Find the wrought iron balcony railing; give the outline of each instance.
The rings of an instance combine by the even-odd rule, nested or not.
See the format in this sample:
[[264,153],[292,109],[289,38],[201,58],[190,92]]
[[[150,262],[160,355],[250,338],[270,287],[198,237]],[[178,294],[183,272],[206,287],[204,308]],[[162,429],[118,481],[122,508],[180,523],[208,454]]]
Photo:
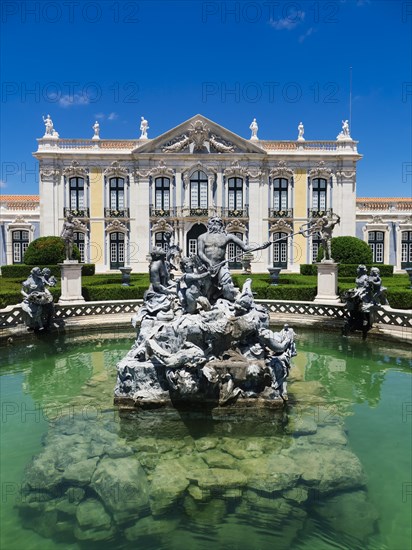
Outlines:
[[127,208],[118,209],[114,208],[105,208],[104,211],[105,218],[129,218],[129,209]]
[[218,209],[221,213],[220,215],[224,218],[246,218],[249,216],[248,211],[248,205],[243,206],[245,207],[239,208],[224,208]]
[[209,209],[207,208],[203,208],[197,207],[199,208],[190,208],[189,211],[189,216],[204,217],[208,217],[209,215]]
[[319,209],[309,208],[307,212],[308,212],[308,218],[320,218],[324,216],[330,217],[333,213],[333,209],[329,208],[330,209]]
[[293,209],[289,208],[290,209],[279,209],[269,208],[268,213],[268,217],[271,218],[293,218]]
[[176,207],[162,208],[156,208],[151,205],[150,208],[150,216],[155,217],[165,217],[163,218],[172,217],[176,217],[177,215],[177,211]]
[[64,217],[68,217],[66,216],[71,215],[75,218],[89,218],[89,208],[78,208],[80,209],[72,208],[66,208],[68,207],[64,208]]

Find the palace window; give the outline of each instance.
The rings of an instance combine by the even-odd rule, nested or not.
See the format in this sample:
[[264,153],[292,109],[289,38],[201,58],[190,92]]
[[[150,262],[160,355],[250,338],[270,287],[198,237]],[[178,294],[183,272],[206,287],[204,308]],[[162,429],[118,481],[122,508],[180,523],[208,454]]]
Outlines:
[[273,234],[273,242],[274,240],[273,248],[273,267],[287,268],[287,259],[288,255],[287,251],[288,241],[287,237],[288,237],[287,233],[282,232],[278,232]]
[[125,190],[124,179],[119,177],[110,178],[109,186],[110,190],[110,209],[115,210],[123,210],[125,207]]
[[155,179],[155,206],[156,210],[161,210],[166,211],[170,209],[170,179],[165,177],[159,177]]
[[110,233],[110,269],[117,269],[120,267],[124,267],[125,263],[125,237],[124,233],[118,232]]
[[12,238],[13,260],[13,264],[19,264],[23,263],[24,254],[29,244],[29,232],[22,230],[12,231]]
[[285,178],[275,178],[273,184],[274,193],[273,198],[273,207],[275,211],[286,210],[288,207],[288,180]]
[[[241,262],[243,254],[243,250],[236,244],[232,242],[228,242],[227,256],[229,268],[234,269],[241,269],[242,265]],[[243,236],[242,233],[234,233],[232,234],[241,240],[243,240]]]
[[313,178],[312,181],[312,209],[320,211],[326,210],[327,206],[326,194],[327,192],[327,180],[323,178]]
[[372,250],[373,256],[373,263],[384,263],[384,232],[380,231],[370,231],[368,234],[368,244]]
[[85,264],[85,234],[82,232],[74,232],[74,244],[78,247],[80,254],[80,261]]
[[404,268],[408,267],[412,267],[412,231],[403,231],[401,235],[401,267]]
[[166,251],[168,250],[169,241],[165,237],[166,233],[164,232],[159,232],[155,234],[155,246],[161,248]]
[[80,177],[73,177],[69,179],[70,199],[70,209],[75,210],[80,210],[85,208],[85,198],[84,179]]
[[190,182],[190,209],[196,209],[198,208],[203,209],[208,209],[208,181],[207,177],[205,173],[201,171],[195,171],[191,177]]
[[238,177],[232,177],[228,179],[228,208],[233,211],[238,210],[243,210],[243,179]]

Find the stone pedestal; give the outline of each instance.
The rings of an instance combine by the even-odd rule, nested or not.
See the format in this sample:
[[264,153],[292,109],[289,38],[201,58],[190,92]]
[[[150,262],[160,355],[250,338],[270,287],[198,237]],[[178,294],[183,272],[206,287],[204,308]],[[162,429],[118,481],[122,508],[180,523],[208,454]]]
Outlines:
[[121,271],[122,275],[122,286],[130,286],[130,284],[131,276],[130,276],[132,269],[132,267],[124,266],[126,267],[120,267],[119,270]]
[[273,286],[277,286],[279,283],[279,275],[282,268],[278,267],[268,267],[268,270],[270,275],[271,281],[271,285]]
[[80,264],[75,260],[65,260],[64,263],[60,264],[61,270],[61,296],[58,302],[60,304],[68,304],[78,302],[85,302],[81,292],[82,288],[82,281],[81,276],[82,264]]
[[327,260],[316,264],[318,269],[317,289],[318,291],[314,301],[330,304],[336,304],[341,302],[337,294],[338,280],[338,264],[331,260]]

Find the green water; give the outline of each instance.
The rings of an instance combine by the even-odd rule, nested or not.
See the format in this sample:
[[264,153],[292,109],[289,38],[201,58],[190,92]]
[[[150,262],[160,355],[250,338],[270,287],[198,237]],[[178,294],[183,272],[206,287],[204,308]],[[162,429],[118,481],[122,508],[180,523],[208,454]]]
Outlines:
[[[283,412],[231,414],[228,410],[218,415],[168,411],[149,411],[136,415],[119,415],[112,405],[116,363],[131,346],[130,340],[103,337],[93,342],[48,338],[0,349],[2,417],[1,422],[1,550],[108,548],[181,549],[285,549],[345,549],[408,550],[411,546],[412,463],[412,385],[410,349],[370,340],[364,344],[356,337],[344,339],[333,333],[300,332],[296,357],[289,388],[292,403]],[[66,520],[61,537],[48,531],[48,523],[55,521],[53,514],[46,517],[39,534],[29,527],[19,509],[22,499],[22,483],[27,480],[26,470],[33,458],[54,452],[53,446],[61,446],[69,464],[72,459],[66,442],[77,437],[83,442],[111,441],[114,446],[98,452],[119,467],[119,479],[124,479],[124,469],[138,461],[147,481],[149,505],[142,507],[109,536],[91,535],[85,526],[85,540],[79,541],[69,535],[79,516],[71,515],[72,527]],[[325,460],[325,469],[343,469],[338,463],[341,456],[348,456],[348,471],[342,485],[324,493],[311,473],[320,459]],[[305,471],[307,485],[282,489],[282,470],[277,478],[270,478],[268,468],[273,469],[296,455]],[[358,461],[366,476],[366,487],[351,487],[351,476]],[[193,470],[194,479],[183,488],[178,484]],[[224,476],[210,485],[209,476]],[[247,468],[259,467],[263,470],[251,473]],[[110,496],[103,506],[110,509]]]

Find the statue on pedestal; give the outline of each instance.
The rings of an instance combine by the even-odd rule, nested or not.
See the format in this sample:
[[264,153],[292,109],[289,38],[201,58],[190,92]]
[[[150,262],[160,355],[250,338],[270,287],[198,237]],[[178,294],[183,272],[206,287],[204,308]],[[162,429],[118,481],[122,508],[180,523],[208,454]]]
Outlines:
[[302,122],[300,122],[298,126],[298,141],[303,141],[306,139],[302,136],[304,136],[304,126]]
[[95,121],[94,125],[92,127],[94,131],[94,136],[93,134],[92,140],[99,140],[100,138],[100,126],[98,122],[99,121]]
[[[324,254],[322,262],[333,262],[331,251],[331,246],[332,234],[334,229],[336,225],[340,223],[340,218],[341,217],[334,213],[330,219],[326,216],[313,220],[310,229],[310,235],[319,234],[321,239]],[[332,217],[335,216],[335,219]]]
[[65,261],[72,261],[73,253],[74,237],[74,233],[75,225],[73,222],[73,218],[72,214],[68,214],[63,225],[62,230],[60,236],[65,242],[66,259]]
[[249,127],[249,128],[251,131],[251,140],[257,140],[259,139],[257,135],[258,129],[258,125],[256,121],[256,118],[254,118],[252,122]]
[[141,134],[140,139],[148,139],[147,131],[149,128],[148,122],[142,115],[141,119],[141,123],[140,126]]
[[45,125],[45,133],[43,137],[44,138],[58,138],[59,136],[58,132],[54,129],[53,121],[52,120],[49,114],[48,114],[46,118],[43,115],[43,121]]
[[337,140],[346,140],[351,141],[352,139],[350,135],[349,122],[348,120],[342,120],[342,129],[340,133],[339,134],[338,133]]
[[33,267],[27,280],[22,283],[22,288],[21,293],[24,298],[21,305],[24,313],[24,318],[27,328],[37,331],[42,330],[48,327],[52,320],[54,311],[53,304],[53,296],[45,286],[55,286],[56,280],[50,273],[50,269],[44,267],[43,271],[38,267]]

